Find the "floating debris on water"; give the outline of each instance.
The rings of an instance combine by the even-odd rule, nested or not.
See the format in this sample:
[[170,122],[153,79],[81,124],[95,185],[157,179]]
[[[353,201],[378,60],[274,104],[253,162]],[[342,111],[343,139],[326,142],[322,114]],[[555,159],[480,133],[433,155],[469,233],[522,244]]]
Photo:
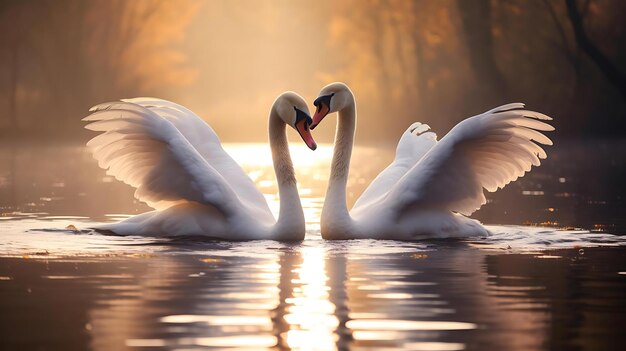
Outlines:
[[65,228],[68,230],[74,231],[72,232],[76,233],[80,233],[80,232],[76,226],[72,224],[69,225]]
[[137,253],[130,255],[130,257],[139,258],[153,258],[156,256],[153,254],[140,253]]

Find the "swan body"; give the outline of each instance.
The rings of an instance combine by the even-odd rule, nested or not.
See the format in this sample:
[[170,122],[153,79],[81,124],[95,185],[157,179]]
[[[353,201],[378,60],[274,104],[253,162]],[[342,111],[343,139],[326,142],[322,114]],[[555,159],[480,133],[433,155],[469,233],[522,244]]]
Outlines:
[[327,114],[338,112],[337,130],[329,184],[321,216],[321,234],[324,239],[357,239],[361,238],[407,240],[477,236],[490,234],[478,221],[467,217],[486,203],[483,189],[493,192],[522,176],[548,156],[540,145],[552,145],[551,141],[541,132],[555,130],[552,126],[544,122],[552,119],[540,113],[524,110],[521,102],[498,107],[476,116],[468,118],[458,124],[439,141],[427,125],[416,122],[407,129],[400,139],[393,162],[375,178],[349,212],[346,203],[346,186],[356,125],[356,106],[354,95],[344,83],[334,83],[324,87],[313,104],[317,107],[310,129],[315,128]]
[[308,128],[311,121],[305,101],[296,93],[286,92],[279,96],[273,104],[269,117],[269,139],[279,189],[280,209],[278,220],[274,218],[264,197],[244,171],[224,150],[217,135],[207,123],[185,107],[169,101],[153,98],[137,98],[97,105],[90,110],[92,114],[83,119],[89,122],[84,128],[102,133],[86,143],[101,168],[106,169],[108,174],[136,188],[135,197],[155,209],[117,223],[102,224],[96,228],[121,235],[170,236],[201,236],[232,241],[261,239],[278,240],[303,240],[305,232],[305,222],[286,136],[286,124],[296,129],[311,149],[316,147]]

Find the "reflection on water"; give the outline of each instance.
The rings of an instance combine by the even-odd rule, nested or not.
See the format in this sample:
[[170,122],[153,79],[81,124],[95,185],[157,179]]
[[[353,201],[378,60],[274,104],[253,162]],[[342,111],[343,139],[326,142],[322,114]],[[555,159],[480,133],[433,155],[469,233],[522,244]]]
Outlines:
[[339,323],[334,313],[335,305],[330,301],[327,283],[328,278],[325,271],[324,249],[319,247],[307,247],[302,250],[302,262],[296,269],[297,277],[290,282],[295,284],[291,297],[284,300],[287,305],[287,313],[282,317],[290,328],[283,336],[286,345],[291,349],[304,350],[334,350],[335,338],[334,331]]
[[[107,177],[81,148],[11,148],[0,150],[0,350],[44,349],[49,350],[95,349],[242,350],[545,350],[549,349],[620,350],[626,339],[621,327],[626,321],[623,293],[626,289],[626,248],[624,239],[594,231],[510,225],[490,226],[492,237],[458,241],[439,241],[412,243],[366,240],[327,242],[320,239],[318,221],[328,174],[329,146],[319,148],[315,153],[296,147],[293,151],[307,222],[307,239],[299,244],[260,241],[240,243],[102,236],[85,229],[97,221],[119,220],[148,208],[132,200],[132,189]],[[581,192],[580,182],[569,170],[547,165],[547,173],[534,173],[502,195],[494,196],[482,215],[497,223],[560,222],[564,227],[586,222],[565,212],[572,208],[618,230],[620,226],[608,210],[606,217],[597,217],[596,208],[610,209],[622,206],[607,194],[593,196],[606,203],[581,212],[580,200],[592,198]],[[266,146],[232,145],[228,148],[267,196],[273,210],[277,210],[276,186]],[[391,159],[392,153],[371,148],[357,148],[350,183],[350,202],[366,186],[367,181]],[[553,212],[528,210],[527,217],[519,217],[527,208],[553,208]],[[556,196],[564,192],[578,195],[570,197]],[[514,212],[511,216],[501,214],[502,209]]]
[[170,245],[159,255],[117,255],[113,257],[48,259],[44,257],[18,258],[0,258],[0,309],[0,349],[36,349],[40,346],[61,350],[87,348],[106,350],[142,347],[166,347],[170,349],[199,349],[203,347],[243,350],[279,349],[284,350],[465,350],[617,349],[626,339],[619,326],[626,322],[626,306],[622,303],[626,279],[618,273],[626,270],[626,250],[619,248],[587,248],[583,255],[576,250],[552,251],[553,259],[540,259],[524,254],[494,254],[456,242],[430,244],[379,254],[374,251],[363,253],[350,248],[368,243],[305,242],[297,245],[265,243],[264,247],[240,242],[217,248],[211,243]]

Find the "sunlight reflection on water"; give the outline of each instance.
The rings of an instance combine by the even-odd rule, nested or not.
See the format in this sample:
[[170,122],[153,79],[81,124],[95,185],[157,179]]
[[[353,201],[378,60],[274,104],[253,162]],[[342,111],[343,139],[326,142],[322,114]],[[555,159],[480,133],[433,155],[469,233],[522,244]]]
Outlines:
[[[307,240],[297,245],[262,241],[249,243],[177,242],[131,237],[121,238],[53,231],[30,231],[22,234],[29,248],[15,244],[16,235],[2,237],[4,250],[13,247],[16,258],[0,258],[0,289],[11,302],[36,297],[40,304],[20,309],[22,315],[60,315],[77,309],[88,315],[89,345],[94,350],[119,349],[121,344],[130,347],[165,347],[174,349],[204,347],[237,349],[326,350],[356,349],[459,350],[478,344],[484,349],[524,350],[541,348],[550,337],[548,326],[551,318],[576,318],[575,310],[558,308],[564,296],[577,288],[576,299],[582,299],[589,313],[619,318],[620,291],[626,287],[625,279],[615,280],[626,268],[623,253],[587,248],[583,256],[576,250],[550,251],[542,255],[560,257],[556,259],[542,259],[533,254],[501,254],[495,245],[489,251],[472,243],[453,242],[400,243],[365,240],[342,242]],[[583,283],[575,287],[558,284],[560,277],[573,275],[579,280],[602,281],[605,287],[602,291]],[[32,225],[51,222],[26,219],[8,222]],[[31,320],[21,331],[32,330],[39,323]],[[66,295],[62,299],[45,293],[60,290]],[[7,306],[1,320],[17,313]],[[578,342],[597,342],[594,336],[581,337]],[[598,305],[615,305],[617,309],[597,310]],[[584,323],[573,328],[583,331],[593,326]],[[70,222],[65,219],[52,221],[61,225]],[[76,304],[78,294],[86,301]],[[36,334],[44,342],[47,336]],[[618,337],[606,329],[613,339]]]
[[298,350],[334,350],[337,337],[333,334],[340,322],[334,314],[335,306],[329,299],[329,288],[327,284],[328,278],[326,274],[324,248],[307,247],[302,250],[303,261],[300,266],[296,268],[297,278],[292,280],[295,285],[294,296],[285,300],[287,306],[287,313],[283,318],[289,326],[289,331],[281,335],[288,347]]
[[[85,230],[98,221],[114,221],[146,210],[146,206],[132,201],[132,189],[102,178],[103,173],[80,151],[71,151],[63,172],[44,162],[34,174],[21,170],[14,202],[0,218],[0,308],[0,348],[23,349],[23,340],[31,340],[31,345],[46,345],[64,335],[62,349],[77,347],[105,350],[130,348],[145,349],[312,350],[454,350],[475,349],[538,350],[554,345],[607,349],[626,337],[612,326],[626,324],[622,293],[626,287],[623,239],[602,233],[529,226],[489,226],[493,236],[457,241],[402,242],[367,240],[324,242],[319,234],[319,220],[327,179],[331,148],[323,144],[314,154],[299,144],[292,149],[307,223],[307,240],[293,244],[262,241],[243,243],[184,241],[152,238],[104,236]],[[260,187],[276,214],[279,205],[268,146],[232,144],[225,146]],[[350,179],[350,202],[391,156],[391,151],[357,147],[355,159],[360,160]],[[556,330],[553,323],[557,320],[566,322]],[[59,324],[59,315],[69,322]]]

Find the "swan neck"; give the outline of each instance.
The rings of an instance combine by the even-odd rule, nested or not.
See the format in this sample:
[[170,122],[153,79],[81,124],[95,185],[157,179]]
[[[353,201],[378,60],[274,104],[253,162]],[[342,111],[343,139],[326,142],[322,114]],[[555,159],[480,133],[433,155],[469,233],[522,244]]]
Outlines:
[[278,240],[303,240],[305,229],[305,221],[296,182],[295,173],[289,150],[286,132],[286,125],[278,115],[273,107],[270,115],[269,124],[269,140],[279,193],[280,203],[280,207],[278,219],[274,228],[274,238]]
[[346,182],[348,177],[355,132],[356,126],[356,113],[354,104],[353,102],[346,107],[338,112],[337,128],[336,131],[334,146],[333,158],[331,166],[331,180]]
[[353,100],[346,107],[339,111],[335,138],[334,149],[329,184],[322,212],[321,224],[323,236],[325,231],[333,233],[349,231],[351,220],[347,207],[346,189],[356,126],[356,108]]

